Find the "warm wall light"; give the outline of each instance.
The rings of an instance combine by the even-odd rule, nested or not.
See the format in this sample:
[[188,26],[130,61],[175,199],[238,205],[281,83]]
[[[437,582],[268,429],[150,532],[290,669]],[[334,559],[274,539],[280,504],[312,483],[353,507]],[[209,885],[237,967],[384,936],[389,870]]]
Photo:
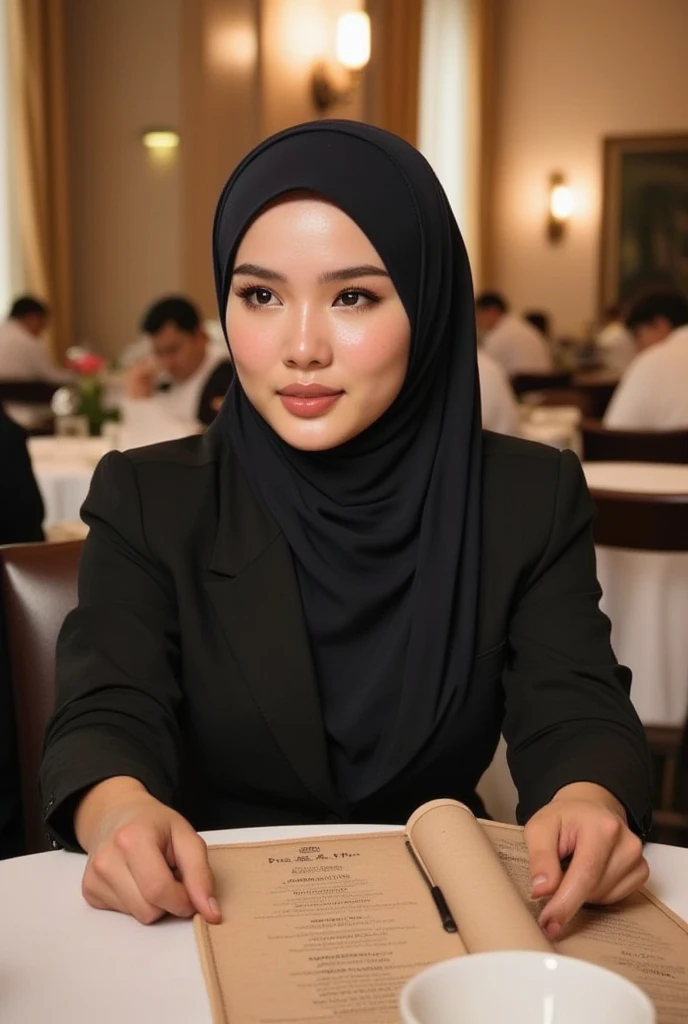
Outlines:
[[567,225],[573,212],[573,194],[563,174],[557,172],[550,175],[549,202],[547,232],[549,241],[553,243],[560,242],[564,237]]
[[175,150],[179,145],[180,140],[177,132],[170,130],[150,130],[145,132],[142,137],[143,144],[147,149],[156,151],[165,150]]
[[345,13],[338,19],[336,33],[336,53],[338,61],[349,70],[358,71],[365,67],[370,60],[371,44],[371,37],[370,20],[367,13],[360,11]]
[[371,44],[370,18],[366,12],[354,11],[340,15],[336,29],[336,54],[339,67],[335,71],[322,61],[315,67],[312,80],[313,101],[317,109],[322,112],[327,111],[332,105],[350,100],[359,83],[360,73],[370,60]]

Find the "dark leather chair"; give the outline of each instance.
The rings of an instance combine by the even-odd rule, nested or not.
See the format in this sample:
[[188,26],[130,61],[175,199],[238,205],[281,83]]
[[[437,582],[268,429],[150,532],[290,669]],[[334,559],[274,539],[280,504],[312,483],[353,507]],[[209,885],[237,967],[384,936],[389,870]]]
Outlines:
[[48,405],[56,391],[62,386],[58,383],[42,381],[9,381],[0,379],[0,402],[14,402],[29,405]]
[[[37,406],[37,411],[41,410],[40,417],[26,432],[31,436],[51,435],[54,431],[54,417],[49,408],[53,395],[61,385],[57,383],[42,381],[24,381],[4,380],[0,379],[0,404],[7,403],[14,403],[25,406]],[[41,412],[45,408],[45,415]]]
[[688,429],[671,431],[643,431],[608,429],[599,420],[585,419],[581,426],[583,442],[583,461],[614,461],[653,462],[679,464],[688,464]]
[[569,386],[571,377],[569,373],[561,372],[552,372],[548,373],[519,373],[511,377],[511,383],[516,395],[520,396],[528,392],[537,392],[552,389],[564,389]]
[[62,543],[15,545],[0,548],[0,589],[15,716],[18,761],[25,843],[25,852],[32,853],[47,849],[49,845],[43,826],[37,784],[45,727],[54,705],[55,655],[56,640],[65,616],[77,604],[77,583],[78,567],[83,540]]
[[599,419],[603,418],[618,385],[618,378],[607,374],[594,371],[574,374],[571,384],[578,391],[585,403],[586,407],[590,410],[588,414],[592,417]]
[[[679,494],[663,495],[627,493],[592,488],[591,492],[597,507],[594,535],[596,544],[608,547],[647,551],[688,552],[688,495]],[[683,727],[645,726],[645,732],[656,769],[658,789],[655,798],[653,838],[659,841],[676,843],[688,846],[688,718]],[[688,666],[686,666],[687,686],[688,682]]]

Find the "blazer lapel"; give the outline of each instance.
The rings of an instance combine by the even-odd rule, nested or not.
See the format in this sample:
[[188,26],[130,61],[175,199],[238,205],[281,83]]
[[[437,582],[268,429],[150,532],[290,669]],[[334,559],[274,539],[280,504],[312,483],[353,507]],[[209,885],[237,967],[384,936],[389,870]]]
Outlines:
[[233,454],[228,453],[220,461],[218,528],[206,586],[228,642],[258,706],[279,745],[308,790],[331,810],[340,810],[328,762],[326,737],[306,628],[290,550],[277,525],[258,504]]

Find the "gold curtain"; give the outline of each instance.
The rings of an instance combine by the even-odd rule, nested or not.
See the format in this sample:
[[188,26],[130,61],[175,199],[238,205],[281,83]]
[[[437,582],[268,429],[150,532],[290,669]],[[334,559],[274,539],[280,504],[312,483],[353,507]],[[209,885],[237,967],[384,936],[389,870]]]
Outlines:
[[373,48],[378,54],[373,75],[371,108],[372,120],[380,126],[404,138],[413,145],[417,144],[418,98],[419,90],[422,0],[368,0],[367,7],[371,17],[373,37]]
[[13,116],[12,177],[17,198],[20,241],[28,290],[47,301],[51,308],[51,328],[49,339],[54,355],[59,359],[73,341],[68,194],[67,135],[63,0],[9,0],[10,85]]
[[491,211],[494,207],[494,151],[496,130],[495,85],[496,62],[495,55],[495,20],[496,14],[494,0],[472,0],[470,7],[469,34],[469,50],[471,61],[469,69],[469,158],[468,180],[472,206],[477,210],[477,223],[474,234],[473,274],[477,290],[491,280],[493,268]]

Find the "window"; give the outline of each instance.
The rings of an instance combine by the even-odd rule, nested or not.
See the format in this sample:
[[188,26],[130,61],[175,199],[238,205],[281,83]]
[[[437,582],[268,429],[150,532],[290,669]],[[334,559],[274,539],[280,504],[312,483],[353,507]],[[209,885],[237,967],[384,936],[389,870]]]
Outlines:
[[12,297],[21,290],[23,284],[17,245],[16,198],[13,194],[11,160],[11,140],[12,128],[11,124],[8,13],[9,4],[7,0],[0,0],[0,318],[4,317]]

